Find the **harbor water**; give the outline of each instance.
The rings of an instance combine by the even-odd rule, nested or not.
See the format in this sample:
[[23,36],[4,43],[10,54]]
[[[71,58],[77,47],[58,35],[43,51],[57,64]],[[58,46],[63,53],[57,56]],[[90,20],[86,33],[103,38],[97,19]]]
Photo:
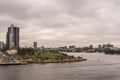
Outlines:
[[120,80],[120,55],[107,55],[103,53],[68,53],[66,54],[77,56],[81,56],[87,59],[87,61],[80,62],[64,63],[55,63],[41,64],[37,64],[19,65],[14,65],[4,66],[0,66],[0,80]]

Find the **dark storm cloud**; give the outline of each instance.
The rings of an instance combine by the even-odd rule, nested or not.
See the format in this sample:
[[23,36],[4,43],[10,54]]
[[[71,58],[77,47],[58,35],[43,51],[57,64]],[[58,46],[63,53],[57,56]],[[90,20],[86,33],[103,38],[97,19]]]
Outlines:
[[7,27],[11,26],[9,25],[11,24],[15,24],[15,25],[20,27],[21,29],[21,45],[28,45],[32,44],[33,41],[37,41],[42,45],[50,46],[75,45],[87,45],[91,43],[92,44],[98,44],[107,42],[111,42],[115,44],[120,44],[119,42],[120,38],[119,39],[120,29],[120,11],[119,9],[120,5],[120,1],[118,0],[23,0],[25,1],[17,0],[0,0],[0,40],[4,40],[5,42],[5,35],[7,31]]

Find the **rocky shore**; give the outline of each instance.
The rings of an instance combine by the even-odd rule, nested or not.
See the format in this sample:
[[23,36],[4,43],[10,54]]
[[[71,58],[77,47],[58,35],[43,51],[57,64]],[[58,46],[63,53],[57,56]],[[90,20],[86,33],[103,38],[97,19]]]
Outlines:
[[20,60],[16,62],[4,62],[0,63],[0,65],[24,65],[32,63],[66,63],[77,62],[86,61],[88,59],[79,58],[81,59],[77,58],[73,58],[75,59],[70,59],[56,60],[34,60],[28,59]]
[[26,60],[28,59],[24,60],[20,60],[23,62],[30,63],[66,63],[77,62],[86,61],[87,59],[80,58],[82,59],[80,59],[76,58],[74,59],[70,59],[58,60],[28,60],[30,59]]
[[8,62],[10,63],[2,62],[4,63],[0,63],[0,65],[3,65],[1,66],[6,65],[25,65],[29,63],[25,62]]

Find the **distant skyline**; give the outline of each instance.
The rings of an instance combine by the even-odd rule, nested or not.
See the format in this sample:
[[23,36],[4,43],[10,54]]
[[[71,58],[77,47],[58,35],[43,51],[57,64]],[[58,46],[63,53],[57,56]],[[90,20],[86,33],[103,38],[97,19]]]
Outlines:
[[0,41],[2,41],[6,42],[6,37],[7,29],[11,24],[15,24],[17,26],[21,29],[20,34],[20,45],[23,46],[33,46],[34,41],[38,43],[38,46],[54,47],[63,46],[67,45],[67,46],[71,45],[82,46],[87,46],[92,44],[96,46],[100,44],[109,43],[113,44],[118,47],[120,47],[120,0],[23,0],[25,1],[17,0],[0,0]]

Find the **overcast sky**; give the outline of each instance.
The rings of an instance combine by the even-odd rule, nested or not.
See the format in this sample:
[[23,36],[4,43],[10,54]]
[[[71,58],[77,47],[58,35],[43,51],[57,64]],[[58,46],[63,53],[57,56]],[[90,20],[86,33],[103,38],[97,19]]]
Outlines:
[[33,42],[36,41],[38,42],[39,46],[53,47],[69,45],[83,46],[87,46],[91,44],[96,45],[110,42],[116,46],[120,46],[120,0],[0,0],[0,41],[6,41],[6,37],[7,29],[10,25],[10,24],[14,24],[19,27],[20,27],[20,42],[21,46],[32,46]]

